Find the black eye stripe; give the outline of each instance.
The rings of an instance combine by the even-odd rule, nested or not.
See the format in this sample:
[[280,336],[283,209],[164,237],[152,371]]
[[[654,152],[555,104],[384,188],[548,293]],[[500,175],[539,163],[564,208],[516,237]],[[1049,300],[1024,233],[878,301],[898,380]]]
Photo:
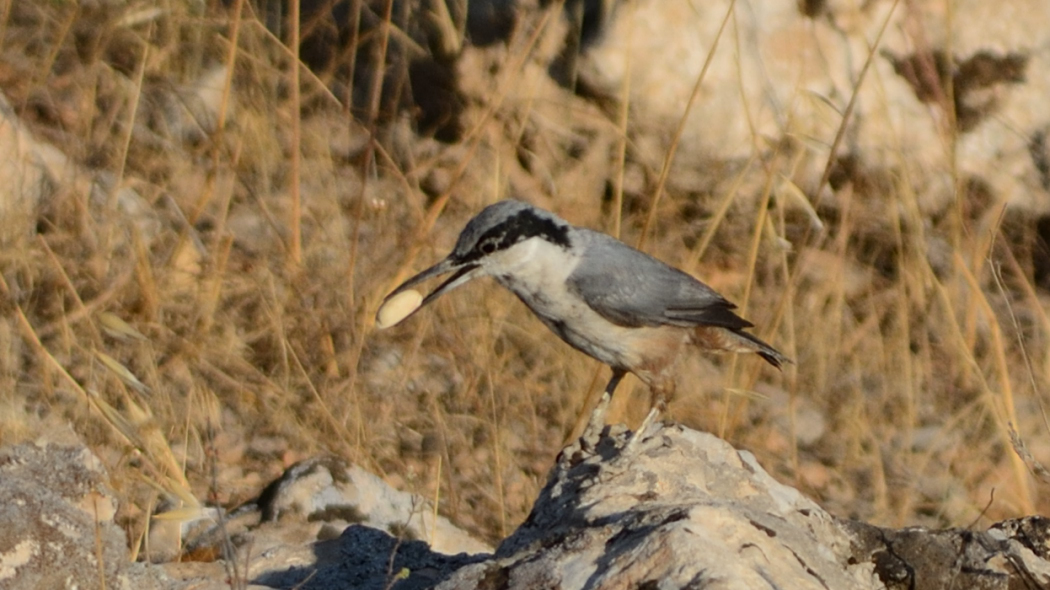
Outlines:
[[478,249],[487,254],[492,252],[484,249],[489,242],[496,245],[495,250],[500,250],[508,248],[526,239],[533,237],[539,237],[565,248],[569,248],[568,226],[560,224],[549,218],[539,216],[529,210],[523,210],[509,218],[504,222],[484,233],[478,240]]
[[513,246],[518,243],[533,237],[540,237],[548,242],[567,249],[571,246],[569,235],[571,227],[560,219],[530,208],[519,209],[496,223],[496,209],[501,205],[497,204],[488,208],[472,220],[461,234],[454,253],[458,262],[471,262]]

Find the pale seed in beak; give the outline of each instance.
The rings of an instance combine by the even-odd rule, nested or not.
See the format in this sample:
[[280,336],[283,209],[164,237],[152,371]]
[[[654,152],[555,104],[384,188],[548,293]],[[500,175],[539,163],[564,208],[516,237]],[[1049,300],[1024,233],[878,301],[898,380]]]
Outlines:
[[399,323],[420,307],[423,299],[422,294],[418,291],[412,289],[401,292],[392,297],[383,304],[377,312],[376,321],[376,327],[379,329],[385,329],[393,326]]

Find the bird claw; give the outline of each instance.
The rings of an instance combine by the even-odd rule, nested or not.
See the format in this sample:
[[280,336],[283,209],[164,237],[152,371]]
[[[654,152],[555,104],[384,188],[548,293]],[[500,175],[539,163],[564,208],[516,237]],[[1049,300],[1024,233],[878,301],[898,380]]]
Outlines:
[[656,418],[660,412],[658,408],[654,406],[650,411],[637,430],[631,436],[627,443],[623,448],[622,455],[629,456],[635,452],[639,442],[645,438],[657,423]]
[[605,429],[594,429],[588,426],[584,431],[579,440],[580,449],[585,453],[593,455],[598,453],[598,447],[601,442],[601,440]]

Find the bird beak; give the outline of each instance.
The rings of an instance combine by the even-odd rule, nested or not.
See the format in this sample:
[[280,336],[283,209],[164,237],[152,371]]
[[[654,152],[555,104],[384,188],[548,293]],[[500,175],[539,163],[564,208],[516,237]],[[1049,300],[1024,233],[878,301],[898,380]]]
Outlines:
[[420,304],[420,308],[430,303],[442,295],[468,282],[479,275],[478,271],[481,267],[479,263],[473,262],[463,263],[455,261],[451,256],[410,278],[397,287],[384,299],[384,303],[400,293],[431,278],[450,273],[454,273],[434,290],[425,297]]

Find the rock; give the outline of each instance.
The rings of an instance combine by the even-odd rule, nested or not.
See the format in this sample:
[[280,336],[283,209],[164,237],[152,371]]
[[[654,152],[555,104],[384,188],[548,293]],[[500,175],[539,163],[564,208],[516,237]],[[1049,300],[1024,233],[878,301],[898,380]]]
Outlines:
[[279,479],[267,486],[257,501],[263,522],[278,521],[292,514],[302,521],[323,522],[341,521],[347,524],[362,524],[392,533],[399,538],[425,540],[436,552],[450,554],[463,552],[478,553],[491,551],[490,547],[473,538],[454,526],[444,517],[437,516],[429,502],[415,495],[392,488],[376,476],[335,456],[323,456],[304,460],[290,467]]
[[857,522],[836,519],[795,490],[774,481],[747,451],[738,451],[713,435],[667,426],[643,442],[634,456],[621,455],[624,433],[598,440],[596,453],[587,453],[575,444],[563,451],[528,520],[489,558],[463,567],[437,587],[442,589],[494,587],[511,588],[686,588],[752,589],[770,587],[804,589],[948,588],[952,587],[985,588],[1047,587],[1050,582],[1050,520],[1038,517],[1001,523],[982,533],[967,531],[888,530]]
[[[1044,155],[1034,153],[1050,128],[1050,111],[1041,107],[1050,88],[1050,77],[1044,76],[1050,56],[1050,3],[1040,0],[1006,0],[994,3],[960,0],[947,15],[943,4],[900,4],[890,13],[891,3],[749,1],[736,4],[733,19],[719,40],[715,36],[731,4],[727,1],[693,3],[644,0],[619,4],[601,38],[590,47],[581,66],[581,77],[610,96],[619,96],[626,79],[632,112],[645,113],[635,121],[634,134],[662,138],[650,164],[658,169],[710,52],[715,52],[684,127],[670,186],[693,191],[689,171],[706,161],[742,161],[750,156],[756,141],[772,147],[791,137],[807,138],[804,159],[793,180],[806,191],[814,189],[870,49],[883,23],[888,23],[865,80],[861,84],[839,156],[846,154],[870,170],[911,169],[926,211],[947,205],[955,193],[949,175],[979,179],[993,194],[1027,211],[1050,211],[1050,188]],[[949,149],[948,133],[954,134],[956,149]],[[949,109],[947,96],[954,96],[954,109]]]
[[[447,519],[437,516],[426,499],[393,489],[376,476],[335,456],[321,456],[298,462],[263,490],[258,499],[231,512],[221,523],[187,539],[184,555],[225,557],[228,563],[248,564],[242,575],[257,584],[279,587],[325,588],[320,580],[340,579],[353,580],[354,587],[373,579],[383,589],[392,551],[411,566],[412,571],[437,569],[452,571],[463,564],[468,552],[478,554],[492,550],[451,524]],[[209,577],[207,567],[188,572],[182,568],[170,574],[187,582]],[[224,569],[216,563],[211,576],[223,575]],[[428,587],[425,575],[418,587]],[[460,553],[461,557],[452,560],[448,554]]]
[[[0,93],[0,152],[5,155],[0,161],[0,217],[5,221],[0,227],[0,244],[21,236],[30,236],[36,229],[36,220],[39,213],[61,189],[89,195],[91,204],[100,215],[117,216],[136,226],[142,238],[150,241],[159,233],[160,227],[156,212],[132,187],[120,185],[111,173],[91,171],[80,166],[54,145],[38,140],[24,124],[6,98]],[[117,211],[107,211],[111,203]]]
[[795,490],[774,481],[747,451],[738,451],[710,434],[675,427],[662,429],[639,445],[636,456],[621,456],[624,434],[603,438],[592,455],[573,445],[562,452],[552,475],[526,522],[500,545],[492,559],[465,567],[438,588],[471,588],[484,586],[484,580],[499,579],[512,588],[545,587],[573,588],[702,587],[733,588],[854,589],[871,588],[871,564],[847,568],[850,539],[831,516]]
[[[419,538],[452,525],[420,516],[433,514],[422,500],[388,488],[376,477],[333,457],[321,457],[295,464],[255,502],[226,517],[222,537],[237,548],[234,560],[162,564],[151,568],[127,562],[126,539],[112,519],[117,505],[98,459],[82,446],[24,445],[0,450],[0,517],[7,526],[0,538],[0,588],[99,587],[100,571],[108,588],[178,589],[227,587],[232,578],[249,588],[358,589],[581,588],[779,588],[836,590],[968,588],[982,590],[1050,587],[1050,519],[1037,516],[1005,521],[983,531],[955,529],[935,531],[916,527],[894,530],[833,517],[797,491],[773,480],[747,451],[738,451],[715,436],[679,427],[658,426],[629,456],[622,453],[628,432],[616,426],[597,440],[580,441],[563,450],[528,519],[490,555],[481,543],[447,531],[440,547],[449,552],[452,538],[463,537],[456,556],[436,550]],[[192,550],[198,560],[208,552],[206,543]],[[348,519],[372,523],[345,526]]]
[[[229,587],[227,580],[255,581],[248,588],[295,587],[309,578],[303,588],[327,588],[325,580],[348,579],[384,587],[391,564],[407,563],[412,573],[400,576],[414,588],[431,587],[438,571],[447,574],[481,557],[469,557],[463,550],[484,554],[489,549],[436,515],[423,499],[390,488],[377,477],[334,457],[320,457],[297,463],[265,490],[261,498],[223,518],[223,524],[189,540],[181,558],[204,561],[147,565],[129,562],[126,535],[112,520],[118,505],[100,461],[83,445],[25,444],[0,450],[0,521],[6,525],[0,536],[0,588],[100,588],[99,575],[105,575],[105,588],[157,590]],[[226,542],[237,551],[234,560],[216,560]],[[448,556],[440,551],[460,551],[458,556]],[[431,540],[430,545],[413,537]],[[163,523],[178,526],[178,520]],[[350,525],[348,521],[369,523]]]
[[413,590],[433,587],[456,571],[487,556],[447,555],[432,551],[423,541],[399,539],[379,530],[361,525],[354,525],[346,529],[338,539],[318,543],[311,549],[316,561],[307,567],[293,567],[282,571],[275,569],[252,579],[253,583],[266,587],[311,590],[324,590],[340,588]]
[[0,148],[6,156],[0,160],[0,215],[5,221],[0,232],[0,244],[20,235],[28,235],[35,228],[34,221],[36,213],[42,202],[54,192],[58,180],[72,173],[73,167],[64,154],[54,146],[38,141],[23,124],[15,111],[4,96],[0,93]]
[[112,520],[118,506],[101,462],[84,446],[71,446],[24,444],[0,450],[0,520],[4,525],[0,533],[0,588],[101,588],[120,589],[168,588],[161,573],[128,561],[127,541],[123,530]]
[[963,588],[974,590],[1006,590],[1014,588],[1047,588],[1050,583],[1050,519],[1034,516],[1000,522],[985,531],[958,529],[935,531],[920,527],[912,527],[899,530],[884,529],[855,521],[842,521],[843,526],[854,535],[853,561],[875,564],[875,576],[890,590],[917,588],[932,590]]
[[642,442],[636,455],[624,456],[621,451],[627,437],[623,429],[581,447],[579,442],[563,451],[528,520],[491,555],[445,555],[432,551],[421,541],[398,539],[382,531],[358,525],[347,528],[338,538],[313,544],[311,563],[301,562],[254,576],[252,582],[266,587],[320,589],[350,587],[367,589],[572,588],[790,588],[794,589],[979,588],[1045,587],[1050,581],[1050,519],[1035,517],[1001,523],[986,531],[905,529],[898,531],[835,518],[791,488],[775,482],[747,451],[738,451],[717,437],[679,427],[664,427]]

